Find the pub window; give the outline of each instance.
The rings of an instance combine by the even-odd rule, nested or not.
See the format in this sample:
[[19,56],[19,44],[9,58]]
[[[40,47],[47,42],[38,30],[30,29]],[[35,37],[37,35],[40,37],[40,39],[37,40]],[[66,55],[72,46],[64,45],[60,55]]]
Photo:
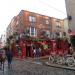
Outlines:
[[49,20],[46,20],[46,24],[49,24]]
[[56,25],[57,28],[61,28],[61,26],[60,22],[57,22]]
[[29,21],[32,22],[36,22],[36,18],[33,16],[29,16]]
[[34,27],[30,27],[30,36],[36,36],[36,29]]

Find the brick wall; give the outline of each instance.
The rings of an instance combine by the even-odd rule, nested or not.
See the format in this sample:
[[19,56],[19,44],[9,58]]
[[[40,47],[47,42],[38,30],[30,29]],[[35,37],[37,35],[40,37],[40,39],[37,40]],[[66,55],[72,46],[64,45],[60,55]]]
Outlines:
[[[50,33],[55,32],[57,31],[56,27],[57,23],[57,20],[60,24],[61,26],[61,30],[63,33],[64,29],[64,21],[62,20],[51,17],[50,17],[36,13],[31,12],[22,10],[20,12],[16,17],[16,19],[14,19],[13,23],[10,25],[12,25],[13,33],[18,32],[19,34],[23,33],[26,28],[31,27],[35,27],[35,28],[37,31],[37,36],[40,36],[43,30],[44,31],[49,31]],[[35,22],[31,21],[29,21],[29,17],[32,16],[35,18]]]

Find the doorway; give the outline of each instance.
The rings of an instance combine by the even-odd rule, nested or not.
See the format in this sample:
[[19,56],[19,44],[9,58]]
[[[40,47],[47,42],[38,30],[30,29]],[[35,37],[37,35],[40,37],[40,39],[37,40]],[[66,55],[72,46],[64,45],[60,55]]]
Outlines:
[[26,57],[31,57],[31,46],[26,46]]

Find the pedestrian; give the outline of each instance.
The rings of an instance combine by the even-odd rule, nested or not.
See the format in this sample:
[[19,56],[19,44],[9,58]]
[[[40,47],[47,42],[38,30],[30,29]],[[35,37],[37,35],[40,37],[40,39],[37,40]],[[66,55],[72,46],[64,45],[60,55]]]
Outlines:
[[4,71],[4,67],[5,57],[5,51],[3,47],[1,50],[0,48],[0,61],[1,65],[0,63],[0,70],[2,67]]
[[41,55],[41,48],[39,48],[39,58]]
[[0,48],[0,70],[2,66],[2,50]]
[[12,58],[13,56],[11,47],[7,47],[6,50],[6,54],[8,65],[9,70],[12,66],[11,64],[12,62]]
[[40,54],[39,47],[36,47],[36,56],[39,60]]
[[36,46],[33,44],[31,44],[33,52],[33,56],[35,60],[36,57]]
[[36,56],[36,48],[34,48],[33,51],[34,59]]

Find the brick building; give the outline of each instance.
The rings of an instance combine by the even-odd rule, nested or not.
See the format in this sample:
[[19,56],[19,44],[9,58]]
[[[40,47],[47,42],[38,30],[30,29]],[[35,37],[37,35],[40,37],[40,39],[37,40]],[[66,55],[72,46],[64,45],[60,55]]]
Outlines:
[[17,20],[17,16],[13,17],[13,18],[8,26],[6,30],[6,38],[9,38],[9,36],[13,35],[16,31]]
[[29,33],[27,34],[33,37],[39,37],[43,35],[41,34],[44,34],[50,38],[53,37],[55,37],[55,33],[60,33],[60,35],[63,31],[64,33],[64,20],[57,19],[52,17],[47,16],[36,13],[30,12],[25,10],[21,10],[19,14],[12,19],[7,29],[7,37],[8,37],[16,33],[18,33],[20,35],[25,32]]

